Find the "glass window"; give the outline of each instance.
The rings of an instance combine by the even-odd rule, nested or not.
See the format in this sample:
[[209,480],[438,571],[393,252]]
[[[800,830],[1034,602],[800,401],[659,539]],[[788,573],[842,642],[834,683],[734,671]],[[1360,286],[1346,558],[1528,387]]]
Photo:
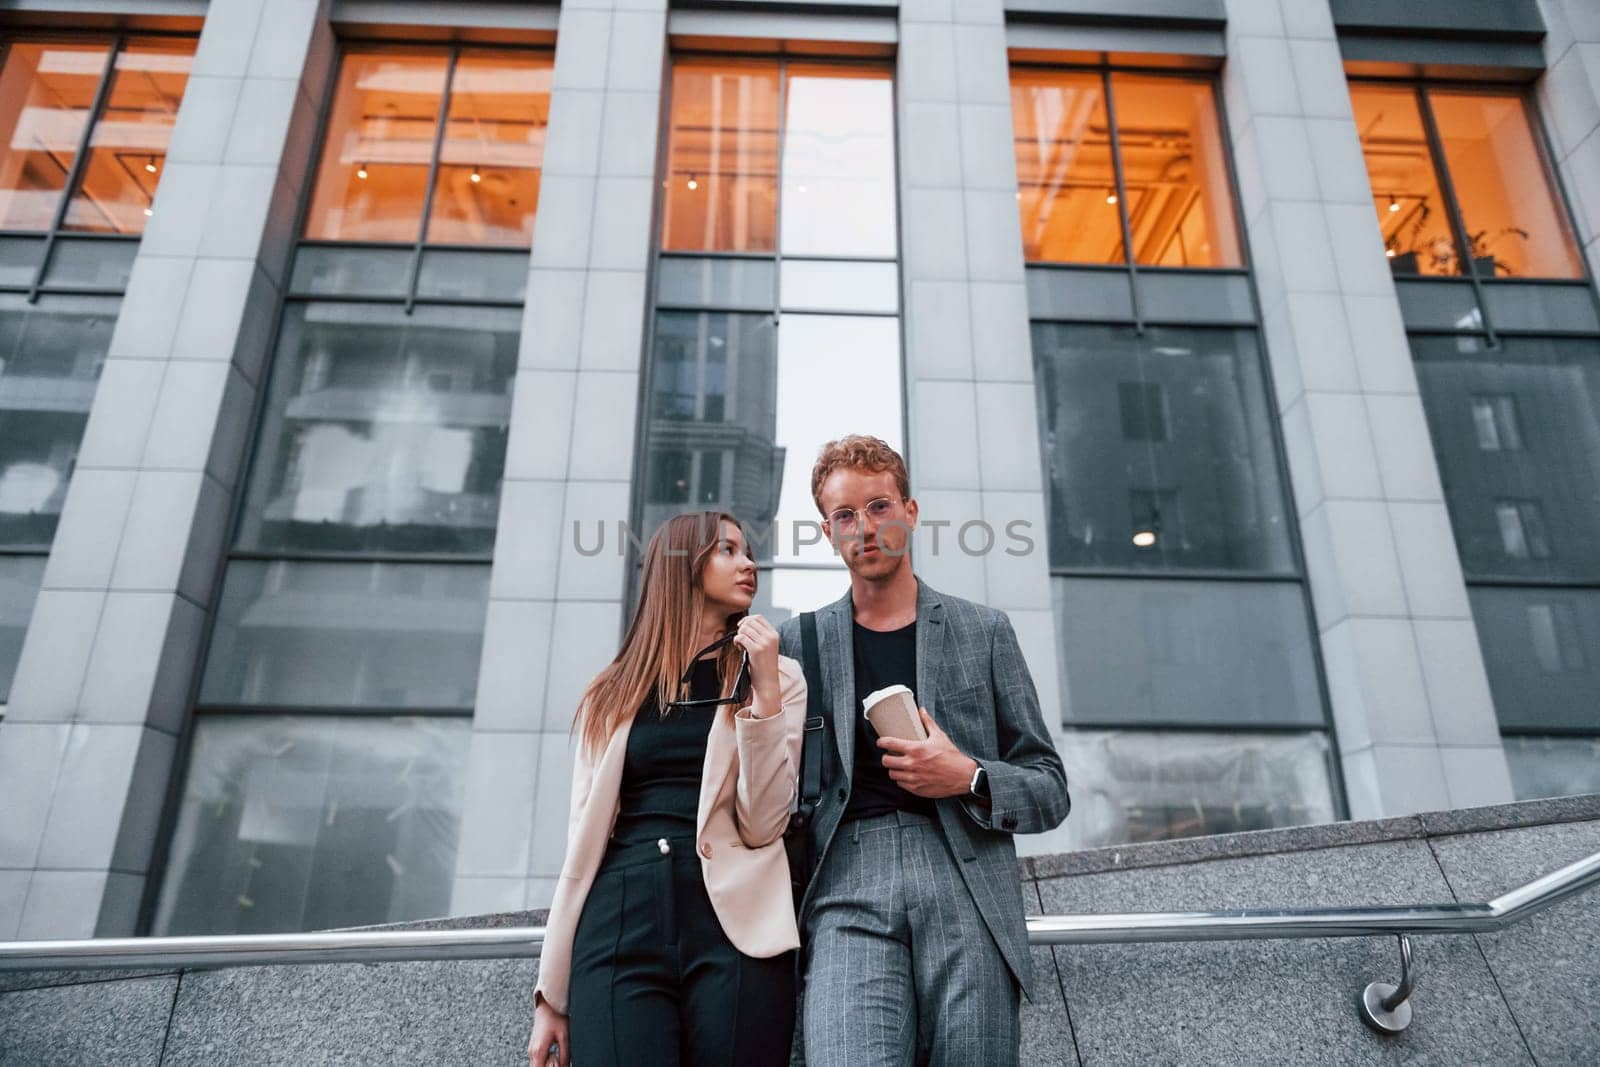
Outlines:
[[471,709],[474,699],[487,598],[488,568],[477,564],[323,563],[236,560],[229,564],[200,699],[210,705],[236,706],[419,709]]
[[1321,727],[1323,720],[1304,596],[1297,583],[1057,577],[1053,583],[1067,697],[1066,723],[1142,723],[1220,726],[1299,725]]
[[73,164],[80,149],[99,85],[106,69],[110,48],[107,42],[40,42],[14,41],[7,44],[0,76],[0,130],[6,134],[0,150],[0,230],[50,230]]
[[46,559],[43,555],[26,556],[0,556],[0,706],[6,703],[32,612],[42,580]]
[[660,248],[665,251],[773,252],[776,248],[780,68],[774,63],[750,60],[683,58],[673,63],[671,115]]
[[1070,849],[1329,822],[1334,819],[1327,736],[1318,732],[1271,734],[1237,732],[1070,730],[1057,741],[1073,794],[1073,816],[1064,824]]
[[1016,69],[1011,74],[1012,107],[1025,259],[1033,261],[1121,264],[1126,260],[1102,77],[1097,73]]
[[897,253],[897,225],[893,96],[890,72],[881,69],[814,65],[790,65],[785,70],[782,167],[781,250],[785,255],[894,257]]
[[1411,341],[1424,405],[1464,570],[1468,579],[1489,577],[1591,580],[1600,575],[1600,409],[1600,340],[1503,338],[1496,349],[1477,336],[1412,336]]
[[88,157],[64,221],[66,229],[119,234],[141,234],[149,217],[196,46],[192,38],[134,38],[118,51],[106,102],[90,137]]
[[154,926],[154,935],[296,932],[432,918],[449,912],[471,723],[464,718],[203,715],[196,720],[189,768]]
[[[1012,106],[1024,251],[1028,261],[1123,264],[1129,261],[1123,238],[1124,221],[1133,236],[1133,261],[1141,265],[1175,267],[1235,267],[1242,264],[1229,175],[1211,82],[1194,78],[1018,68],[1011,74]],[[1115,154],[1106,97],[1109,85],[1116,111]],[[1119,203],[1118,162],[1128,203]]]
[[1232,205],[1232,193],[1211,83],[1191,79],[1113,73],[1111,78],[1116,110],[1117,133],[1128,201],[1126,208],[1137,264],[1153,266],[1182,267],[1238,266],[1242,262]]
[[1596,694],[1600,692],[1600,590],[1555,586],[1469,586],[1469,593],[1498,719],[1504,729],[1536,732],[1554,729],[1600,732],[1596,716]]
[[[820,563],[836,562],[831,548],[822,542],[796,547],[795,525],[819,521],[810,491],[810,464],[825,441],[849,432],[875,433],[897,448],[902,438],[899,333],[896,318],[869,316],[788,314],[779,330],[769,315],[665,311],[657,315],[650,415],[643,538],[668,517],[690,506],[728,509],[749,526],[758,560],[778,557]],[[704,456],[719,455],[716,482],[704,477]],[[847,377],[856,386],[842,394],[834,384]],[[810,538],[808,528],[802,525],[801,542]]]
[[550,100],[552,69],[548,64],[531,65],[523,53],[487,50],[466,50],[457,58],[427,237],[433,243],[527,246],[531,244]]
[[295,303],[286,309],[258,451],[238,534],[237,547],[250,551],[283,550],[489,553],[494,540],[521,315],[516,309],[419,306],[408,316],[401,307],[350,303]]
[[1507,277],[1569,278],[1582,277],[1576,247],[1545,169],[1520,95],[1453,92],[1429,89],[1427,93],[1439,130],[1441,142],[1478,275],[1484,278]]
[[[550,99],[551,63],[548,53],[510,50],[466,49],[457,55],[451,75],[451,56],[447,48],[362,46],[343,55],[306,229],[308,239],[410,243],[425,239],[433,243],[527,246],[531,240]],[[447,78],[450,95],[426,235],[422,223]]]
[[1515,797],[1520,800],[1600,793],[1600,737],[1524,736],[1508,736],[1504,742]]
[[898,448],[903,437],[893,73],[881,64],[689,57],[675,61],[657,274],[657,294],[641,469],[639,539],[646,542],[663,520],[684,509],[719,508],[740,516],[761,570],[758,606],[776,621],[835,599],[848,583],[847,573],[823,537],[810,490],[810,468],[823,442],[850,432],[874,433]]
[[[799,256],[854,256],[891,258],[897,255],[897,237],[892,84],[890,72],[876,67],[772,62],[755,60],[685,58],[675,62],[660,250],[777,253]],[[781,171],[782,209],[778,206]]]
[[1284,506],[1254,332],[1246,330],[1155,328],[1140,334],[1127,327],[1034,323],[1033,344],[1051,514],[1051,565],[1080,567],[1205,568],[1293,573]]
[[115,322],[119,298],[44,296],[31,306],[21,294],[0,294],[0,545],[44,548],[53,538]]
[[306,229],[306,237],[324,240],[414,242],[418,236],[448,63],[444,50],[406,50],[388,48],[352,50],[343,56]]
[[[1468,260],[1457,250],[1456,222],[1440,188],[1439,167],[1446,165],[1461,216],[1459,223],[1470,247],[1471,270],[1479,277],[1580,278],[1577,250],[1539,148],[1520,92],[1449,91],[1431,87],[1382,85],[1356,82],[1349,88],[1387,256],[1396,274],[1454,275],[1468,273]],[[1444,158],[1436,159],[1428,144],[1427,119],[1432,117]]]

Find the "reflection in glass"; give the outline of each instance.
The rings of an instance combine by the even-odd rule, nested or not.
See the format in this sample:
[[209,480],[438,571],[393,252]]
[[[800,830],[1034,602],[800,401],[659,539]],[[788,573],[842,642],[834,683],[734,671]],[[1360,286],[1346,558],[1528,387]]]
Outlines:
[[1137,264],[1176,267],[1231,267],[1243,263],[1232,208],[1232,193],[1211,83],[1184,78],[1114,73],[1111,79],[1117,114],[1117,133],[1125,178],[1126,206]]
[[1133,731],[1069,730],[1058,742],[1068,781],[1072,783],[1073,815],[1064,825],[1070,849],[1329,822],[1334,820],[1327,737],[1319,732],[1276,734]]
[[306,225],[306,237],[313,239],[415,242],[418,236],[447,66],[446,50],[430,48],[362,47],[347,51],[341,61],[332,112],[329,116],[317,181]]
[[1101,76],[1095,73],[1017,69],[1011,73],[1011,94],[1024,251],[1027,261],[1121,264],[1126,261]]
[[1066,685],[1066,723],[1175,723],[1216,726],[1297,725],[1321,727],[1323,718],[1303,591],[1297,583],[1057,578],[1052,580]]
[[1449,216],[1430,154],[1414,88],[1352,83],[1349,91],[1387,256],[1394,274],[1452,275],[1466,272],[1458,259]]
[[785,255],[892,256],[897,254],[894,124],[891,72],[885,69],[792,64],[786,70],[782,166],[783,182],[780,248]]
[[26,632],[41,583],[46,562],[45,555],[30,556],[0,556],[0,705],[6,704]]
[[229,564],[201,695],[204,704],[223,705],[470,709],[474,698],[487,597],[489,566],[476,564],[426,564],[270,562],[237,560]]
[[502,50],[471,49],[461,52],[453,72],[449,108],[427,234],[430,243],[527,246],[531,244],[550,103],[552,68],[549,56]]
[[91,135],[88,156],[65,219],[65,229],[136,235],[143,232],[165,164],[165,157],[197,44],[194,38],[133,38],[118,52],[107,100]]
[[53,538],[115,322],[118,298],[45,296],[30,306],[23,295],[0,294],[0,545],[47,547]]
[[706,258],[673,255],[659,257],[657,265],[657,306],[689,305],[734,309],[769,310],[773,306],[775,262],[767,258]]
[[1511,736],[1503,738],[1515,799],[1522,800],[1600,793],[1600,737]]
[[1519,577],[1590,580],[1600,574],[1600,399],[1600,341],[1503,337],[1497,350],[1477,337],[1412,336],[1411,340],[1424,406],[1466,578]]
[[287,306],[257,453],[236,546],[248,550],[382,551],[488,553],[494,540],[520,323],[516,309],[420,306],[409,316],[398,306],[310,303]]
[[777,62],[731,59],[683,58],[673,63],[671,112],[660,247],[662,251],[713,251],[770,252],[776,249],[779,72]]
[[1581,274],[1576,247],[1537,147],[1520,94],[1449,92],[1430,89],[1428,93],[1479,277],[1578,278]]
[[897,311],[899,279],[897,264],[890,262],[838,262],[786,259],[781,262],[780,306],[787,310],[842,311],[893,313]]
[[55,240],[42,282],[45,287],[123,291],[126,287],[139,246],[136,239],[110,240],[63,237]]
[[521,302],[524,298],[528,273],[528,261],[525,253],[487,250],[429,249],[423,252],[417,282],[417,293],[420,298],[440,300],[473,300]]
[[470,724],[465,718],[279,717],[203,715],[196,720],[190,763],[153,930],[156,935],[295,932],[431,918],[448,912],[462,804]]
[[815,523],[819,517],[810,492],[810,468],[823,442],[850,432],[874,433],[899,449],[902,433],[898,320],[892,318],[786,314],[778,328],[770,316],[716,312],[658,312],[649,424],[647,428],[643,540],[666,518],[688,507],[729,509],[750,527],[758,560],[835,562],[833,550],[825,544],[795,546],[796,523]]
[[87,41],[82,43],[8,41],[0,82],[0,230],[47,230],[52,226],[63,189],[77,153],[109,55],[108,43]]
[[302,245],[296,253],[289,290],[296,295],[382,296],[403,297],[410,283],[414,249]]
[[[841,597],[850,586],[849,571],[842,566],[835,567],[777,567],[759,571],[758,590],[751,611],[768,619],[774,626],[799,613],[816,610]],[[794,531],[784,530],[785,543],[780,550],[786,555],[793,555],[791,540]],[[803,531],[800,535],[802,539],[817,535]]]
[[1127,327],[1034,323],[1033,340],[1043,448],[1051,506],[1050,552],[1052,566],[1113,566],[1157,570],[1178,567],[1294,573],[1255,334],[1248,330],[1151,328],[1142,335]]
[[1596,694],[1600,694],[1600,591],[1584,588],[1492,586],[1468,587],[1497,715],[1502,728],[1531,731],[1558,729],[1600,732],[1600,720],[1596,716]]

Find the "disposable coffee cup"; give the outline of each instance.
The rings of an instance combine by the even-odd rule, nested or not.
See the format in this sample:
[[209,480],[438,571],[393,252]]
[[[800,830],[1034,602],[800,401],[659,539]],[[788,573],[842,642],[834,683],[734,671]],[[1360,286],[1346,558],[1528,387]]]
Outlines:
[[910,741],[925,741],[927,737],[913,693],[907,686],[898,684],[874,691],[863,700],[864,715],[879,737],[892,737]]

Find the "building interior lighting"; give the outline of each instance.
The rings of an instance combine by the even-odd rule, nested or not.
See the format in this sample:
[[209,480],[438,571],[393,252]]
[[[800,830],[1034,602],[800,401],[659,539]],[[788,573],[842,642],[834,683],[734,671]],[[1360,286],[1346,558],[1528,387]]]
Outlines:
[[366,180],[368,177],[368,172],[364,162],[358,164],[356,175],[359,180]]

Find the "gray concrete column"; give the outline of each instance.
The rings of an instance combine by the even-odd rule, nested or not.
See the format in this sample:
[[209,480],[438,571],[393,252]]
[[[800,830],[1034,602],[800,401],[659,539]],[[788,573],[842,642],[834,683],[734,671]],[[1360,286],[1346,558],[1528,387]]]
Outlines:
[[1547,72],[1538,85],[1539,108],[1552,143],[1556,164],[1572,208],[1578,236],[1592,276],[1600,276],[1600,5],[1591,0],[1539,0],[1548,31],[1544,44]]
[[[918,572],[938,588],[1006,610],[1013,622],[1052,730],[1061,730],[1057,641],[1048,567],[1047,523],[1017,192],[1007,48],[1002,0],[902,0],[897,93],[909,440],[908,461],[922,520],[948,521],[935,548],[930,529],[919,535],[914,556]],[[1058,832],[1018,840],[1024,852],[1047,852],[1067,847]],[[1007,535],[1013,521],[1033,543],[1030,551]],[[986,531],[980,521],[995,535],[986,550]]]
[[[521,339],[452,904],[455,915],[548,905],[563,860],[573,752],[570,723],[585,684],[614,654],[624,614],[626,559],[618,552],[616,523],[629,517],[643,330],[650,305],[646,284],[651,249],[656,155],[666,43],[666,0],[568,0],[560,13],[550,117]],[[592,549],[598,523],[605,523],[605,550],[586,557],[575,549],[574,523],[582,523],[585,548]]]
[[132,935],[146,882],[227,532],[227,523],[292,240],[292,225],[334,44],[319,0],[270,0],[231,0],[212,0],[147,229],[134,265],[21,658],[0,740],[0,870],[12,887],[0,895],[0,939]]
[[1327,0],[1228,0],[1227,59],[1223,81],[1247,231],[1262,304],[1265,335],[1303,538],[1351,816],[1365,818],[1510,801],[1511,788],[1481,654],[1392,278],[1388,270]]

